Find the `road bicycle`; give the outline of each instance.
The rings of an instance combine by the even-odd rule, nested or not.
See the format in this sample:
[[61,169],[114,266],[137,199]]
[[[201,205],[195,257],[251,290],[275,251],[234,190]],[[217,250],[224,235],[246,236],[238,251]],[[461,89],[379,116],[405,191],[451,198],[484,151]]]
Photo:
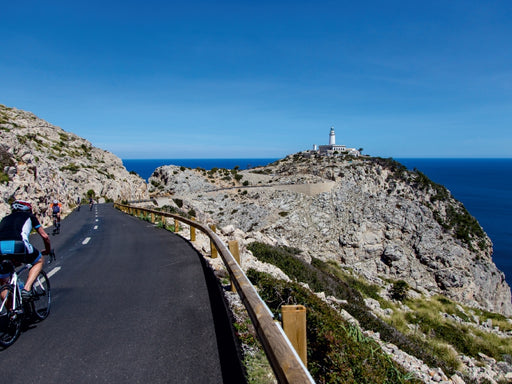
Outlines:
[[[27,300],[23,299],[21,293],[23,286],[23,282],[19,275],[32,266],[27,264],[17,269],[9,258],[0,262],[4,273],[9,273],[9,282],[0,288],[0,347],[7,348],[15,342],[20,334],[23,321],[36,322],[44,320],[50,313],[51,296],[50,283],[49,279],[45,271],[41,270],[33,284],[32,289],[32,297]],[[56,258],[53,250],[50,254],[50,262]]]
[[54,235],[60,233],[60,220],[58,219],[58,215],[57,213],[53,213],[53,230],[52,234]]

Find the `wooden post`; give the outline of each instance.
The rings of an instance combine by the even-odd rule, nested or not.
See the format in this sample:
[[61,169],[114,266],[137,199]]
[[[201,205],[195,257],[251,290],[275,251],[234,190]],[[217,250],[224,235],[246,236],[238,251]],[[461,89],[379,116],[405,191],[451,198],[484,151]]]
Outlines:
[[151,223],[153,223],[154,225],[155,221],[155,215],[152,211],[151,216]]
[[307,365],[307,349],[306,326],[306,308],[302,305],[283,305],[281,308],[282,313],[283,329],[285,333],[301,359],[306,367]]
[[[196,239],[196,228],[192,226],[190,226],[190,239],[191,241],[195,241]],[[195,221],[195,218],[193,217],[192,216],[191,220]]]
[[[213,241],[210,240],[211,253],[211,257],[213,258],[217,258],[218,256],[218,252],[213,242]],[[216,227],[213,223],[211,226],[210,224],[210,228],[215,234],[216,230]]]
[[[233,240],[228,242],[228,244],[229,250],[232,255],[238,264],[240,266],[241,266],[240,255],[238,242],[235,240]],[[236,288],[232,281],[231,283],[231,290],[232,292],[236,292]]]
[[176,234],[179,230],[179,222],[176,218],[174,221],[174,231]]

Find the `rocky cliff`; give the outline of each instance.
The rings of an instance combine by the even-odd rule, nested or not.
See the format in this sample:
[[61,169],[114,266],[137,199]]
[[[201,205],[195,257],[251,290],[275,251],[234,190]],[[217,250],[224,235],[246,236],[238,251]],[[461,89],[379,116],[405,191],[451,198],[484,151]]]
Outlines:
[[147,183],[137,175],[131,174],[125,169],[120,159],[111,153],[92,146],[90,142],[38,118],[32,113],[0,105],[0,218],[10,211],[9,203],[13,198],[26,199],[32,203],[35,211],[44,223],[51,221],[47,213],[48,207],[53,199],[58,199],[63,205],[64,215],[74,208],[78,197],[85,199],[88,192],[93,191],[96,200],[115,200],[147,197]]
[[374,282],[383,284],[386,280],[404,280],[416,291],[429,295],[441,293],[459,302],[508,315],[512,315],[511,292],[503,274],[492,261],[492,243],[478,223],[466,210],[462,204],[454,199],[446,188],[431,181],[422,173],[408,170],[400,164],[390,159],[337,157],[315,157],[306,152],[294,155],[265,167],[245,171],[214,169],[209,171],[172,166],[157,168],[149,180],[151,193],[159,195],[168,194],[185,210],[193,209],[201,221],[212,221],[220,227],[231,226],[244,233],[242,241],[248,242],[257,240],[276,245],[288,245],[302,250],[305,258],[313,257],[334,261]]

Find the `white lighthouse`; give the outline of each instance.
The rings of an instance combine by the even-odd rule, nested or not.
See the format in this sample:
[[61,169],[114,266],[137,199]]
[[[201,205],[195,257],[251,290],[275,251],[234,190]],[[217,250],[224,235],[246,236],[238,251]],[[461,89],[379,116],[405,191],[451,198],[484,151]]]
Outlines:
[[331,126],[329,136],[329,145],[320,145],[317,151],[317,147],[315,144],[313,151],[317,152],[320,156],[339,156],[348,155],[357,157],[361,155],[359,151],[354,148],[348,148],[344,145],[336,145],[334,127]]
[[334,127],[332,127],[330,128],[329,141],[329,145],[335,145],[335,134]]

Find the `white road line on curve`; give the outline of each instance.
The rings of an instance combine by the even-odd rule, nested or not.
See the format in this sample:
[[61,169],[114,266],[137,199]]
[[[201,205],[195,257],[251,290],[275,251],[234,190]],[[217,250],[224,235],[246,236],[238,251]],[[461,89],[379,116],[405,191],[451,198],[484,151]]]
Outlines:
[[84,239],[82,243],[84,245],[86,245],[91,239],[92,238],[88,237]]
[[62,267],[56,267],[52,269],[47,275],[49,278],[56,274],[61,268]]
[[95,225],[93,229],[96,229],[94,230],[98,229],[98,225],[96,225],[96,227]]

